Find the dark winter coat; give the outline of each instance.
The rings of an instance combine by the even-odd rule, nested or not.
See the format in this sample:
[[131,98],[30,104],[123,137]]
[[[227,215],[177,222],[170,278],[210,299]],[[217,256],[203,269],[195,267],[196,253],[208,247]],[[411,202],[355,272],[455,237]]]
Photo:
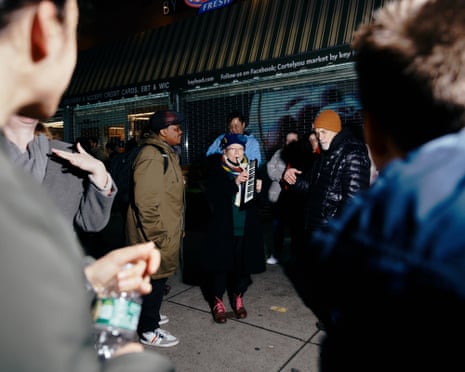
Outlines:
[[369,189],[358,194],[344,209],[343,213],[313,235],[309,258],[301,262],[296,288],[304,301],[326,326],[326,337],[322,344],[320,371],[451,371],[463,369],[463,344],[457,341],[465,332],[465,187],[465,129],[458,134],[442,137],[425,144],[402,159],[394,160],[382,170],[378,178]]
[[[222,168],[221,155],[211,155],[209,159],[209,171],[206,195],[211,212],[208,224],[207,240],[202,253],[201,265],[204,271],[233,271],[235,257],[233,247],[233,196],[237,193],[238,188],[230,174]],[[264,241],[258,208],[255,201],[250,201],[244,206],[246,213],[244,234],[243,238],[245,246],[244,269],[246,273],[254,274],[265,271]]]
[[329,219],[337,215],[345,204],[358,192],[369,187],[370,181],[370,161],[366,145],[351,133],[350,129],[344,128],[333,140],[328,150],[323,152],[318,156],[313,168],[303,177],[299,177],[293,188],[295,191],[304,192],[308,195],[305,210],[305,216],[306,229],[312,231],[326,224]]

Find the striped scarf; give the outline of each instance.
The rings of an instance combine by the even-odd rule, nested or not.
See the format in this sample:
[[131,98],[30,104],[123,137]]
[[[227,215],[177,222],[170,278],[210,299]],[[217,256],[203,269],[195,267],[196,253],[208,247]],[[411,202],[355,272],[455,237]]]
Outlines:
[[244,154],[244,158],[240,164],[231,162],[224,153],[222,157],[222,166],[225,171],[235,176],[239,175],[246,167],[248,162],[246,157]]

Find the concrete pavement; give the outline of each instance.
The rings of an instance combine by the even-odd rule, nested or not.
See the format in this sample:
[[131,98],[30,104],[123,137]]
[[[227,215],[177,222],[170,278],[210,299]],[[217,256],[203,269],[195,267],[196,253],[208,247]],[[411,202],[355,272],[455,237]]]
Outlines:
[[[177,372],[231,371],[240,372],[280,371],[289,372],[318,372],[319,343],[323,334],[316,326],[316,317],[302,302],[279,265],[267,265],[267,272],[252,276],[253,282],[244,296],[244,305],[248,312],[248,318],[241,320],[231,318],[224,324],[214,323],[209,307],[198,286],[185,284],[193,281],[183,279],[180,271],[168,280],[171,289],[162,304],[161,312],[169,317],[170,321],[161,327],[179,338],[180,344],[170,348],[152,348],[169,357],[175,365]],[[120,217],[117,213],[112,215],[109,225],[96,241],[98,247],[116,248],[124,245],[122,238],[123,229]],[[272,244],[270,215],[263,213],[263,222],[265,243],[268,248]],[[192,226],[206,219],[200,214],[200,208],[191,201],[190,208],[195,211],[194,216],[188,220]],[[195,250],[185,257],[195,266]],[[227,309],[232,312],[226,300]],[[190,237],[195,232],[189,231]],[[285,251],[289,248],[286,242]]]
[[[208,305],[205,301],[199,287],[184,284],[180,273],[169,279],[168,284],[172,287],[162,305],[162,313],[168,316],[171,321],[161,327],[179,338],[180,344],[170,348],[154,348],[158,352],[167,356],[174,362],[177,372],[192,371],[226,371],[249,372],[267,371],[318,372],[319,342],[323,334],[316,327],[316,317],[301,301],[279,265],[267,265],[267,272],[252,277],[253,283],[244,297],[244,304],[248,312],[248,318],[241,320],[231,318],[224,324],[218,324],[214,322]],[[225,302],[229,310],[229,303]]]

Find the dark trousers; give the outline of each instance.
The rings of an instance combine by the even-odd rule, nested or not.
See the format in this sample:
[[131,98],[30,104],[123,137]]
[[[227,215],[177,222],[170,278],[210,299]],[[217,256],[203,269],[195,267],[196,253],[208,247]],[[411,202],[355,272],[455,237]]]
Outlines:
[[246,291],[251,281],[250,275],[246,274],[242,275],[238,275],[235,273],[217,273],[212,275],[212,292],[213,296],[222,299],[226,291],[230,297],[234,297],[237,295],[243,295]]
[[[272,222],[273,242],[273,252],[271,252],[280,262],[289,260],[294,261],[305,240],[304,225],[304,199],[298,194],[287,191],[282,191],[278,200],[272,207],[272,214],[273,218]],[[288,233],[291,239],[290,250],[287,255],[284,255],[284,241]]]
[[234,266],[234,270],[230,272],[215,272],[210,275],[210,292],[213,297],[211,300],[214,302],[215,297],[222,299],[225,292],[227,292],[231,301],[238,295],[243,295],[246,291],[252,282],[251,277],[249,273],[244,272],[243,257],[243,241],[242,237],[236,236],[234,239],[235,259]]
[[151,279],[152,291],[148,294],[143,297],[142,307],[138,325],[138,333],[140,337],[143,333],[148,331],[152,331],[159,328],[160,315],[160,310],[164,294],[165,286],[168,278],[163,278],[159,279]]

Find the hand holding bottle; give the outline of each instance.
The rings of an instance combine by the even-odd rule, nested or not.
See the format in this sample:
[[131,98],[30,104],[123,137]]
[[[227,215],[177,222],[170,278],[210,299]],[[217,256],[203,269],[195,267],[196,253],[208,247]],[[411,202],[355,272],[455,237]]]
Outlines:
[[[136,291],[141,294],[145,294],[151,292],[150,275],[158,270],[161,258],[159,250],[155,248],[154,242],[148,242],[114,250],[85,267],[85,274],[88,280],[93,287],[96,293],[111,285],[121,291]],[[132,263],[130,267],[125,266]]]
[[88,280],[94,288],[97,294],[92,313],[94,321],[95,341],[95,346],[99,359],[106,360],[127,353],[144,351],[142,347],[135,342],[137,337],[136,331],[141,309],[142,300],[141,295],[151,291],[150,277],[158,268],[160,264],[160,252],[155,247],[154,242],[149,242],[119,249],[111,252],[86,267],[85,272]]

